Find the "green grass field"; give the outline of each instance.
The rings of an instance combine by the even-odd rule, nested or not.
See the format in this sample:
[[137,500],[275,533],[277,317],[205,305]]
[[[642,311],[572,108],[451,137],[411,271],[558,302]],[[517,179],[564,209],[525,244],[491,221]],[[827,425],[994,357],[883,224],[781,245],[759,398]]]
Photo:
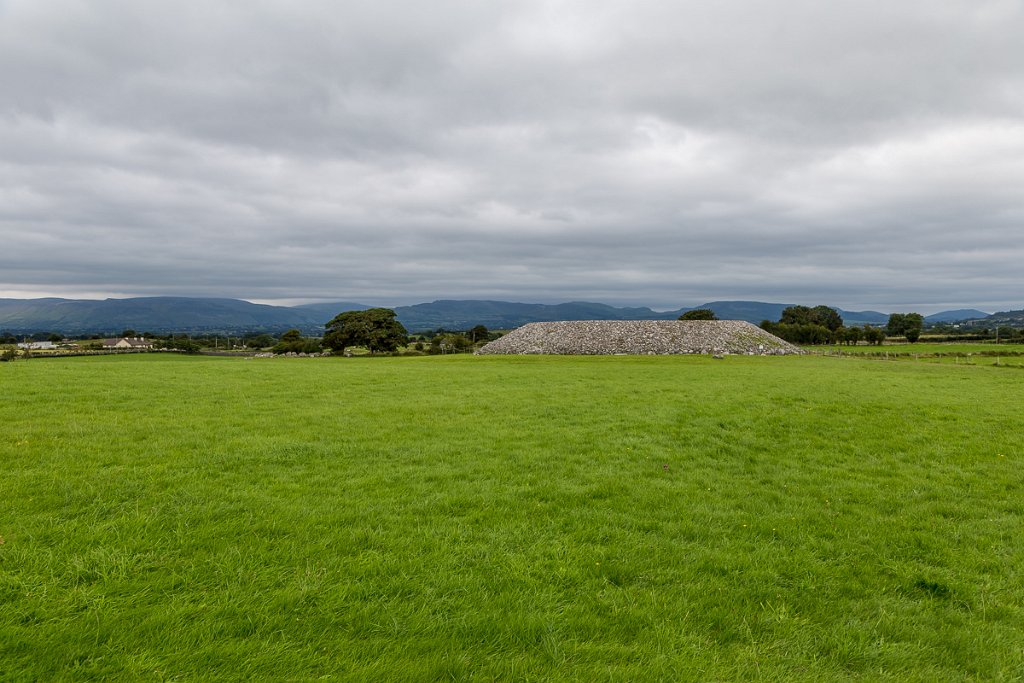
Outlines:
[[1024,368],[1024,345],[1017,344],[967,343],[918,343],[876,346],[862,345],[854,346],[836,345],[804,347],[813,353],[834,356],[858,356],[889,360],[913,360],[918,362],[949,363],[956,365],[988,365],[1009,366]]
[[0,680],[468,680],[579,681],[842,680],[1019,680],[1024,677],[1024,477],[1020,404],[1024,374],[1012,368],[830,357],[445,357],[354,359],[234,359],[142,356],[17,361],[0,365],[0,537]]

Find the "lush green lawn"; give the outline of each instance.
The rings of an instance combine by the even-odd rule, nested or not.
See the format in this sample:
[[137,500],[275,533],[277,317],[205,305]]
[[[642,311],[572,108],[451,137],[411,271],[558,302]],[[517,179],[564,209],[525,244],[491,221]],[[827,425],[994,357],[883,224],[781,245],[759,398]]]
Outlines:
[[181,358],[153,355],[0,363],[0,537],[0,680],[148,679],[539,680],[1017,680],[1024,677],[1024,477],[1020,404],[1024,374],[1014,369],[821,357],[686,357],[298,359]]

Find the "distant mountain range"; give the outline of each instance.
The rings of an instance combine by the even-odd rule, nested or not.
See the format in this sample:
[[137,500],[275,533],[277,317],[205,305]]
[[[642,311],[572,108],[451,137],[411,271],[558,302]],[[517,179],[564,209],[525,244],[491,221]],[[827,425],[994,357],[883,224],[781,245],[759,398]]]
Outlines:
[[321,315],[295,308],[262,305],[234,299],[167,297],[147,297],[141,298],[94,300],[41,299],[27,300],[0,299],[0,329],[14,332],[55,330],[66,334],[98,332],[118,333],[127,327],[140,332],[209,332],[283,330],[293,327],[308,329],[318,324],[322,327]]
[[[322,333],[325,323],[342,311],[367,309],[371,306],[354,302],[319,303],[291,307],[256,304],[238,299],[171,297],[145,297],[141,298],[94,300],[73,300],[53,298],[28,300],[0,299],[0,331],[15,333],[54,331],[67,334],[102,333],[116,334],[125,329],[157,333],[178,332],[236,334],[267,331],[276,332],[297,328],[308,334]],[[617,307],[591,302],[572,302],[552,305],[478,300],[441,300],[394,308],[398,318],[410,332],[442,328],[458,330],[481,324],[491,329],[511,329],[530,322],[569,320],[670,320],[693,308],[711,308],[720,319],[744,320],[756,324],[764,320],[778,320],[783,310],[791,304],[748,301],[714,301],[690,308],[659,312],[646,307]],[[837,309],[847,325],[882,324],[888,320],[888,314],[873,311],[848,311]],[[931,323],[988,317],[986,313],[972,308],[934,314],[925,319]],[[996,315],[1012,317],[1015,311]]]
[[929,323],[948,323],[974,319],[983,319],[989,317],[989,313],[975,309],[957,309],[955,310],[945,311],[927,316],[925,316],[925,321]]

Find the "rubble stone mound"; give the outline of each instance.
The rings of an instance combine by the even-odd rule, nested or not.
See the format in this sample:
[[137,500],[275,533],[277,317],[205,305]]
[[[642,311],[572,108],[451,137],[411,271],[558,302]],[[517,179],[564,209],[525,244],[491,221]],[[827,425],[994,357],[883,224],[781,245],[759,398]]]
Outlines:
[[478,349],[477,355],[498,354],[607,355],[731,354],[750,355],[783,355],[804,353],[801,349],[746,321],[573,321],[529,323]]

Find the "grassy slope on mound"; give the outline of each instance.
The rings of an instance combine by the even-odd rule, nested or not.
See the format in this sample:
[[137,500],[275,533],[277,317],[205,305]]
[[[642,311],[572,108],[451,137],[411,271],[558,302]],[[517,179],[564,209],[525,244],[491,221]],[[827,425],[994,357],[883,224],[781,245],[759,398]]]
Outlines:
[[1017,402],[1023,375],[992,368],[821,358],[587,357],[252,360],[134,356],[0,363],[0,456],[4,465],[0,501],[0,679],[153,678],[427,680],[452,678],[554,680],[696,680],[744,678],[918,680],[1011,678],[1024,672],[1024,502]]

